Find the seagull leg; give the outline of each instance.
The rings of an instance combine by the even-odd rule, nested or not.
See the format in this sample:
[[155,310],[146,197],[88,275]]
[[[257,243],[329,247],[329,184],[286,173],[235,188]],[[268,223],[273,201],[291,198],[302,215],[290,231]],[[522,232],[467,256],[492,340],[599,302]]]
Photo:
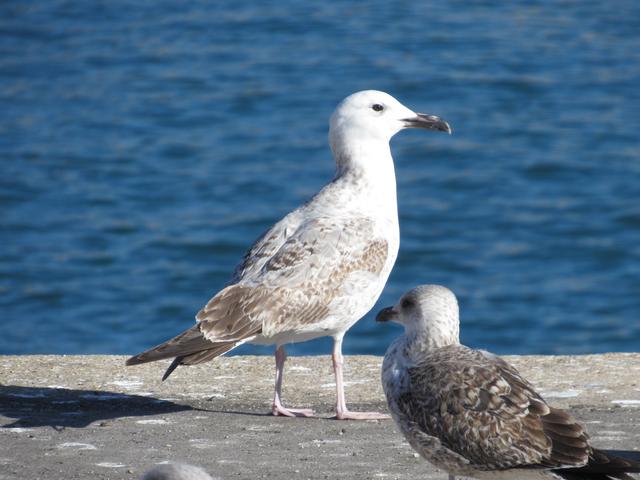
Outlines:
[[283,378],[284,366],[286,355],[284,348],[282,346],[278,346],[275,351],[276,369],[276,374],[274,398],[272,408],[272,413],[274,416],[303,417],[310,417],[314,415],[314,411],[310,409],[290,409],[283,406],[281,402],[281,391]]
[[343,378],[343,369],[344,359],[341,351],[344,332],[341,336],[334,337],[334,342],[332,358],[334,371],[336,382],[336,419],[341,420],[365,420],[390,419],[389,415],[377,412],[352,412],[347,409],[345,397]]

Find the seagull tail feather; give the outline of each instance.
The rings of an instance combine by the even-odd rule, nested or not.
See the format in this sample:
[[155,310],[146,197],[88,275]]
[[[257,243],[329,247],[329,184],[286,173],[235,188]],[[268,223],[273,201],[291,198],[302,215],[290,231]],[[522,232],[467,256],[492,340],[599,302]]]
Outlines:
[[175,337],[163,343],[127,359],[126,365],[135,365],[183,355],[188,355],[204,349],[213,347],[215,344],[206,340],[200,331],[197,324],[193,326]]
[[251,339],[261,332],[261,325],[246,322],[240,324],[236,330],[228,331],[223,335],[215,335],[220,340],[209,340],[201,330],[202,323],[197,324],[181,333],[175,337],[157,346],[129,358],[125,364],[129,366],[170,358],[175,358],[163,376],[163,381],[180,365],[192,365],[205,362],[225,353]]
[[171,339],[161,344],[129,358],[126,362],[127,366],[135,365],[170,358],[174,358],[174,360],[165,373],[162,380],[164,380],[180,365],[191,365],[204,362],[212,359],[228,351],[244,342],[236,339],[214,342],[207,340],[199,329],[199,325],[195,325]]
[[215,348],[212,348],[191,354],[176,357],[167,369],[162,377],[162,381],[165,381],[178,366],[183,365],[194,365],[208,361],[231,350],[243,342],[227,342],[215,344]]
[[582,467],[561,469],[553,470],[554,473],[567,480],[633,480],[636,478],[628,474],[631,473],[640,473],[640,455],[634,451],[623,451],[603,450],[593,449],[592,453],[587,464]]

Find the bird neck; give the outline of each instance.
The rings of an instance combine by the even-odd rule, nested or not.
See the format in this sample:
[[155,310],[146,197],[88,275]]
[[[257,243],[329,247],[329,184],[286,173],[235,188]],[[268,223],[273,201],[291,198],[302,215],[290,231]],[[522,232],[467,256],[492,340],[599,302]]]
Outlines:
[[388,141],[374,141],[370,140],[364,141],[352,140],[348,142],[331,143],[332,150],[337,167],[335,181],[340,182],[346,182],[359,186],[358,190],[366,197],[364,201],[373,209],[387,211],[392,215],[397,216],[396,182],[394,165]]
[[[442,347],[460,344],[459,337],[459,331],[457,324],[452,322],[450,325],[441,325],[437,328],[423,325],[416,325],[418,326],[409,325],[405,327],[406,349],[410,357],[418,357],[423,353],[427,353]],[[445,326],[447,328],[440,328]]]
[[330,140],[330,144],[339,174],[357,170],[361,170],[363,174],[370,174],[383,173],[390,168],[393,170],[393,161],[388,140],[366,139],[360,139],[354,135],[337,135],[332,133]]

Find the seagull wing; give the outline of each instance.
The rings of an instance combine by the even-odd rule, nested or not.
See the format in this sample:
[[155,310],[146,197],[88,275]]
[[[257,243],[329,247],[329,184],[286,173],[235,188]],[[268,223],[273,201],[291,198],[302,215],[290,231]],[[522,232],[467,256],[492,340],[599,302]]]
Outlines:
[[[178,365],[202,363],[230,350],[260,334],[268,336],[318,322],[327,317],[330,312],[330,304],[334,299],[352,294],[352,290],[344,291],[346,282],[356,277],[361,281],[377,277],[384,267],[388,257],[388,246],[385,239],[374,236],[374,221],[366,218],[353,219],[314,218],[295,226],[295,222],[286,222],[271,230],[252,249],[258,258],[246,257],[237,270],[239,282],[228,286],[216,294],[196,315],[198,324],[164,343],[128,359],[128,365],[176,357],[165,374],[165,379]],[[294,228],[290,235],[285,231]]]
[[227,287],[210,300],[197,316],[199,327],[205,338],[213,342],[230,335],[237,339],[238,332],[254,332],[258,325],[262,334],[268,336],[291,329],[291,321],[301,325],[313,324],[325,318],[329,313],[331,301],[344,294],[343,287],[355,274],[365,277],[379,275],[388,259],[388,246],[386,240],[375,236],[373,220],[363,218],[357,219],[316,218],[302,223],[271,256],[264,260],[260,269],[238,283]]
[[394,408],[406,424],[408,435],[412,435],[416,444],[429,448],[429,443],[437,439],[441,445],[478,470],[499,470],[513,468],[558,468],[585,465],[592,451],[585,431],[570,415],[561,410],[549,407],[513,366],[491,354],[457,345],[439,349],[429,355],[425,362],[408,369],[408,387],[398,397]]
[[229,284],[234,284],[251,278],[259,274],[264,265],[283,245],[298,229],[302,220],[302,214],[300,209],[297,209],[287,215],[275,224],[258,238],[245,254],[242,260],[236,267],[231,280]]

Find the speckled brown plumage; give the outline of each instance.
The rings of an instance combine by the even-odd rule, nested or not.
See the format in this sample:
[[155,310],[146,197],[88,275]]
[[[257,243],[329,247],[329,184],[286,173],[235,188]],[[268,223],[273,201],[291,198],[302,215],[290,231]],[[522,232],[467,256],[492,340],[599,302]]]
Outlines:
[[548,466],[584,465],[591,451],[584,429],[568,414],[548,406],[527,381],[511,366],[497,357],[459,345],[450,345],[425,354],[424,361],[408,369],[410,386],[395,400],[398,414],[411,419],[415,426],[428,435],[437,437],[445,447],[466,458],[473,467],[480,470],[504,469],[536,464]]
[[[179,357],[165,375],[165,379],[177,365],[201,363],[229,350],[240,342],[256,335],[272,336],[319,322],[329,315],[331,302],[342,294],[342,286],[351,274],[361,271],[379,276],[388,259],[388,242],[381,238],[375,238],[373,221],[365,218],[349,219],[343,221],[321,218],[300,225],[297,231],[286,240],[275,253],[260,265],[256,262],[249,265],[245,259],[236,272],[245,272],[239,283],[227,286],[212,298],[196,315],[197,325],[166,342],[129,359],[128,365],[166,358]],[[264,252],[271,251],[273,247],[267,246],[256,250]],[[275,238],[273,233],[267,232],[267,240]]]
[[447,289],[434,284],[416,288],[405,294],[395,306],[383,309],[376,318],[380,321],[394,320],[405,326],[405,335],[393,342],[385,356],[382,373],[382,382],[392,416],[412,447],[426,459],[449,474],[484,479],[500,479],[511,480],[555,478],[594,480],[630,479],[629,472],[640,472],[640,464],[619,458],[609,452],[593,449],[584,428],[567,412],[550,406],[515,368],[499,357],[485,351],[471,349],[459,343],[458,307],[454,294]]

